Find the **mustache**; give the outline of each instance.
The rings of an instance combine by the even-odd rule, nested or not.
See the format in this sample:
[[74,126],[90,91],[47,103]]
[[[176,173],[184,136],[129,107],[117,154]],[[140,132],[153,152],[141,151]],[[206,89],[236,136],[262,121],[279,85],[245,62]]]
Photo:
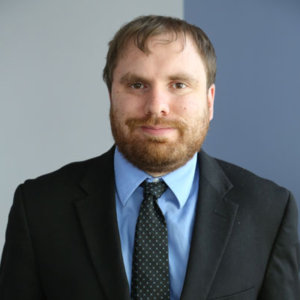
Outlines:
[[129,128],[132,132],[135,128],[143,126],[156,126],[161,125],[165,127],[168,127],[178,129],[180,133],[182,133],[186,130],[187,126],[186,122],[185,122],[181,120],[176,120],[161,118],[152,115],[141,118],[139,119],[135,118],[131,118],[127,119],[125,123]]

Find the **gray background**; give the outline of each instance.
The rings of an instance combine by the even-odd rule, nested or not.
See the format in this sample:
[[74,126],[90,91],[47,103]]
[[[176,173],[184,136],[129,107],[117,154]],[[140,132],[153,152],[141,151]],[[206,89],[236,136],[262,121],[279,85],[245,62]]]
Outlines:
[[25,180],[56,169],[69,162],[96,156],[108,149],[112,144],[108,115],[109,102],[106,88],[102,80],[102,74],[108,42],[119,27],[139,15],[151,13],[183,17],[183,0],[158,0],[144,1],[130,0],[126,1],[116,0],[103,1],[99,0],[43,0],[0,0],[0,255],[3,245],[8,213],[11,205],[14,191],[17,185]]
[[218,60],[218,68],[216,86],[215,116],[204,148],[211,154],[247,168],[261,176],[268,178],[290,189],[300,204],[300,109],[300,0],[253,0],[249,1],[235,0],[216,0],[208,1],[186,0],[184,9],[185,19],[200,26],[208,33],[216,49]]

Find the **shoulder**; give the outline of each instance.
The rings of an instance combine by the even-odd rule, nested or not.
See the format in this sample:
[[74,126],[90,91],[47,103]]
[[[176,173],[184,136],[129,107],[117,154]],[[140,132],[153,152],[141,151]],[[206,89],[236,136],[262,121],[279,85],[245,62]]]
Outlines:
[[279,230],[283,229],[291,233],[287,235],[288,237],[293,243],[298,241],[297,229],[298,225],[298,210],[296,201],[291,192],[287,189],[270,180],[257,175],[252,172],[234,164],[218,159],[212,158],[222,171],[231,184],[233,186],[226,195],[225,198],[237,204],[239,208],[238,218],[240,222],[242,220],[247,220],[248,228],[254,228],[264,236],[268,236],[272,228]]
[[244,214],[249,217],[251,214],[251,219],[256,220],[257,224],[262,224],[259,222],[268,223],[271,227],[271,224],[278,222],[278,226],[285,217],[293,221],[294,224],[297,224],[298,213],[296,202],[291,192],[287,189],[270,180],[257,175],[252,172],[234,164],[218,159],[216,161],[231,183],[232,184],[232,188],[228,194],[227,197],[239,205],[242,214]]
[[242,192],[243,191],[247,191],[247,193],[255,194],[255,195],[260,197],[264,196],[268,197],[273,196],[288,197],[290,193],[287,189],[268,179],[262,177],[244,168],[228,162],[224,161],[225,160],[215,159],[233,185],[237,189]]
[[244,208],[250,211],[253,211],[259,215],[262,213],[264,215],[271,211],[276,211],[281,215],[289,204],[295,204],[295,201],[289,190],[268,179],[262,177],[244,168],[223,160],[211,157],[202,151],[200,154],[200,164],[203,172],[201,176],[207,176],[214,185],[216,187],[220,186],[220,182],[226,182],[226,186],[228,187],[226,197],[238,204],[240,208]]
[[17,190],[21,190],[23,194],[26,194],[27,198],[36,198],[41,196],[46,197],[53,197],[57,195],[71,195],[74,189],[80,190],[80,183],[84,181],[87,177],[91,179],[104,177],[113,171],[113,158],[114,148],[113,148],[101,155],[87,160],[70,163],[52,172],[40,176],[34,179],[29,179],[19,186]]

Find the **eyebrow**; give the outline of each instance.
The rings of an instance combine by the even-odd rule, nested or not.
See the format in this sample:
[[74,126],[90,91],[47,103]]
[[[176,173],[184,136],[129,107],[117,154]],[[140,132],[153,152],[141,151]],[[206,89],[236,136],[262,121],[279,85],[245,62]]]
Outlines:
[[[151,80],[148,79],[143,76],[142,76],[128,72],[120,78],[120,83],[125,84],[132,82],[138,82],[140,81],[145,83],[149,83]],[[171,75],[168,78],[168,80],[173,81],[180,81],[187,82],[193,85],[197,85],[199,81],[194,77],[189,75],[190,74],[182,73],[179,73]]]
[[176,81],[182,81],[187,82],[193,85],[194,85],[198,84],[199,80],[194,77],[189,75],[190,74],[183,73],[179,73],[177,74],[176,74],[169,76],[169,80]]
[[139,81],[147,83],[149,82],[149,80],[145,78],[145,77],[130,73],[129,71],[128,73],[127,73],[121,77],[120,82],[120,83],[125,84],[133,82],[139,82]]

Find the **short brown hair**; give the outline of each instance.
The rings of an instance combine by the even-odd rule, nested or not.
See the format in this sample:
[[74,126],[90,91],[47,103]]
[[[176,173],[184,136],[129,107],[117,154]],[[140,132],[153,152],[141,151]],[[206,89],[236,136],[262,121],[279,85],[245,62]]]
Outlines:
[[103,77],[110,93],[113,79],[113,73],[118,61],[120,55],[125,48],[128,42],[132,40],[138,48],[144,52],[147,52],[147,48],[146,41],[151,37],[166,33],[173,33],[173,40],[176,40],[179,34],[183,34],[184,37],[189,36],[193,39],[205,66],[206,70],[207,84],[208,89],[215,81],[216,73],[216,57],[213,45],[205,33],[200,28],[185,21],[177,18],[162,16],[148,15],[150,16],[142,16],[137,18],[121,27],[109,43],[109,48],[106,59],[106,64],[103,71]]

